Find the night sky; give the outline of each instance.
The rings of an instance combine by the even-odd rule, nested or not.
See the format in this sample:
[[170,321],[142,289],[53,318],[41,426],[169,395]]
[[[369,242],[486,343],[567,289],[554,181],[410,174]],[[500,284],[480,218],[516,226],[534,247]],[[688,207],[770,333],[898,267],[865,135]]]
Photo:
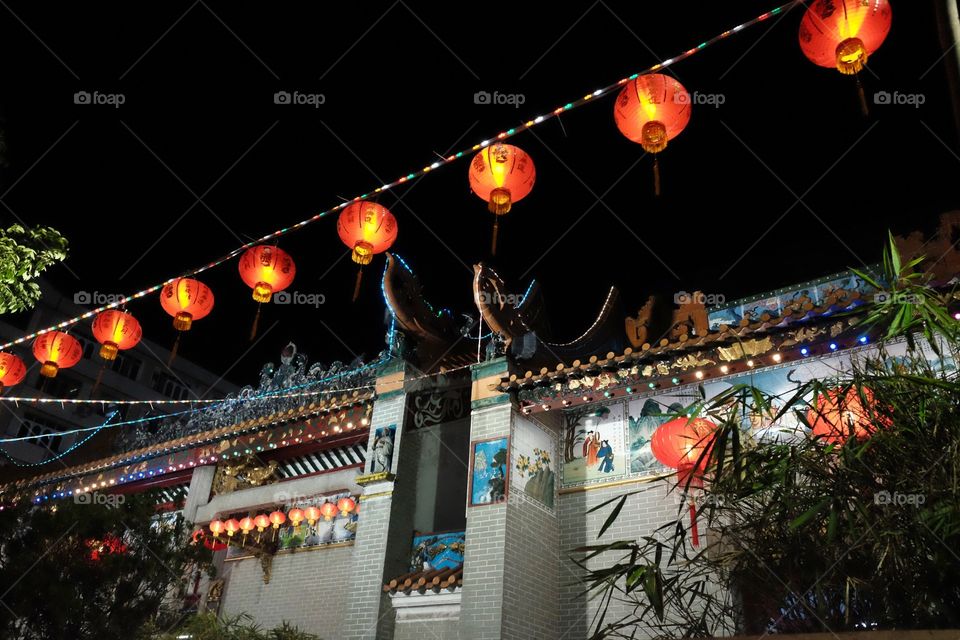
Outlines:
[[[2,170],[2,221],[54,226],[71,239],[72,256],[48,275],[65,292],[129,293],[210,261],[242,243],[353,197],[577,97],[660,61],[774,7],[777,1],[416,4],[400,0],[388,3],[68,3],[55,10],[44,3],[10,2],[1,9],[4,82],[0,97],[9,166]],[[573,339],[591,323],[612,283],[633,311],[652,293],[700,290],[733,299],[878,260],[886,231],[934,230],[938,214],[957,208],[958,143],[932,0],[894,0],[892,33],[862,75],[868,93],[923,94],[924,105],[874,105],[870,119],[861,117],[853,79],[809,63],[796,42],[802,6],[709,48],[669,70],[692,92],[723,95],[722,106],[696,105],[690,125],[661,156],[664,194],[653,197],[650,156],[621,136],[613,122],[612,95],[512,139],[537,163],[537,186],[502,222],[499,254],[493,263],[519,293],[533,277],[542,282],[556,341]],[[200,277],[215,291],[217,306],[182,343],[180,353],[243,385],[291,339],[314,360],[371,358],[383,348],[384,306],[379,287],[383,256],[368,269],[360,302],[350,304],[355,269],[330,217],[280,240],[299,268],[293,291],[326,296],[322,307],[268,305],[252,349],[247,337],[256,306],[233,261]],[[488,258],[492,214],[468,189],[466,159],[379,199],[399,218],[397,250],[420,275],[430,302],[459,311],[472,311],[470,265]],[[169,345],[175,334],[154,296],[130,307],[151,339]],[[277,91],[324,94],[322,106],[274,104]],[[123,94],[122,106],[74,104],[77,91]],[[523,94],[523,106],[474,104],[478,91]]]

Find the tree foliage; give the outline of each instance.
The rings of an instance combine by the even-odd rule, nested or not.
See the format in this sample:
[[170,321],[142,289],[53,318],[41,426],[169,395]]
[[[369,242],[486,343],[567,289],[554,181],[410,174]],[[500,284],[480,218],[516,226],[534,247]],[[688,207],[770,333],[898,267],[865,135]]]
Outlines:
[[0,637],[39,640],[69,638],[73,640],[127,640],[155,615],[164,601],[185,588],[185,575],[208,565],[209,551],[186,543],[188,527],[181,517],[159,525],[155,519],[155,501],[150,494],[126,496],[122,504],[78,503],[69,499],[39,506],[24,502],[0,513],[0,617]]
[[[918,263],[902,264],[892,242],[885,254],[883,277],[871,281],[884,293],[867,313],[865,325],[875,325],[886,339],[872,355],[852,359],[853,367],[829,380],[811,381],[781,398],[749,385],[738,385],[686,409],[719,424],[706,460],[705,489],[674,485],[674,490],[697,498],[701,545],[692,547],[686,499],[674,518],[645,537],[579,548],[575,560],[600,607],[592,626],[593,638],[632,637],[641,626],[667,637],[708,637],[738,633],[838,632],[843,630],[956,628],[960,623],[960,436],[957,324],[946,310],[954,292],[930,290],[923,275],[911,272]],[[753,414],[771,415],[774,425],[791,416],[809,430],[808,413],[822,394],[837,387],[856,393],[876,431],[858,439],[852,431],[843,445],[791,432],[781,438],[753,439],[745,426]],[[608,512],[601,536],[636,492],[617,497],[593,509]],[[894,342],[906,342],[906,356],[889,357]],[[612,554],[616,561],[598,563],[600,554]]]
[[13,313],[31,309],[41,297],[40,287],[35,280],[44,271],[51,266],[66,259],[68,255],[68,242],[57,230],[47,227],[35,227],[28,229],[16,223],[5,230],[0,229],[0,313]]

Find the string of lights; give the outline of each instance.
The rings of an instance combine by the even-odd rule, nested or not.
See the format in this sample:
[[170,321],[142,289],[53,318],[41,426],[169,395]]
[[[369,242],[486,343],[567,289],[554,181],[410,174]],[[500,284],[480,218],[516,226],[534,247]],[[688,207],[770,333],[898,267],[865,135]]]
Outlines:
[[[366,385],[349,388],[332,390],[321,390],[293,393],[293,391],[307,386],[311,386],[349,374],[355,374],[381,364],[381,359],[359,368],[322,380],[299,385],[244,398],[221,399],[216,402],[225,403],[247,402],[268,397],[273,398],[308,397],[325,393],[341,394],[374,389],[375,385]],[[96,426],[79,428],[63,431],[58,431],[56,435],[61,436],[97,431],[106,427],[112,428],[137,424],[192,414],[202,411],[213,411],[217,407],[209,405],[180,411],[149,416]],[[32,440],[50,436],[47,434],[0,438],[0,444]],[[112,404],[148,404],[154,401],[108,401],[94,400],[86,402]],[[431,377],[435,375],[427,373],[404,379],[405,383]],[[445,375],[469,368],[471,364],[444,370]],[[58,402],[61,400],[43,399],[53,402]]]
[[[104,422],[99,426],[87,428],[93,432],[74,443],[74,444],[50,458],[34,463],[25,463],[18,460],[12,456],[1,446],[0,451],[14,466],[21,467],[33,467],[45,465],[60,459],[77,449],[88,441],[104,428],[119,413],[115,411],[109,414]],[[56,435],[61,436],[67,434],[58,432]],[[39,437],[50,437],[49,433]]]
[[356,202],[381,193],[425,176],[429,173],[500,141],[510,138],[570,111],[594,102],[642,75],[658,72],[690,57],[717,43],[758,24],[799,4],[805,0],[792,0],[786,3],[723,32],[653,66],[590,92],[577,99],[573,100],[486,139],[477,144],[437,160],[419,170],[415,170],[394,180],[287,227],[283,227],[245,244],[208,263],[127,296],[122,296],[112,302],[45,328],[32,332],[0,345],[0,352],[27,342],[43,334],[69,327],[109,309],[118,308],[144,297],[160,291],[163,287],[181,277],[192,277],[216,267],[240,255],[252,247],[289,234],[345,208]]

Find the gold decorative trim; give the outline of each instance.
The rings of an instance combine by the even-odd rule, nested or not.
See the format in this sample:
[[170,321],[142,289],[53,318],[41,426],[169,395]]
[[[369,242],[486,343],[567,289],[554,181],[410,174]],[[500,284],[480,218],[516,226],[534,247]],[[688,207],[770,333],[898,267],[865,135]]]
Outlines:
[[354,478],[354,482],[361,486],[377,482],[393,480],[395,476],[389,472],[384,471],[359,475]]
[[600,489],[640,483],[651,483],[674,474],[676,472],[669,472],[656,475],[637,478],[632,478],[606,483],[565,488],[558,491],[558,495],[562,495]]
[[392,496],[394,490],[389,490],[391,491],[386,491],[370,494],[359,495],[359,499],[362,501],[366,501],[375,498],[387,496]]

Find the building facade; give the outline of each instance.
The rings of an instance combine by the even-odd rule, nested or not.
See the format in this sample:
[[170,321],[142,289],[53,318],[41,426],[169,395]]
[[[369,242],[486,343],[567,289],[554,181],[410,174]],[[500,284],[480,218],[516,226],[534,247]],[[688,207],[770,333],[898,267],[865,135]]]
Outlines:
[[[683,499],[663,477],[673,474],[652,456],[649,438],[669,413],[742,382],[783,394],[810,380],[830,378],[872,352],[876,336],[860,322],[875,293],[852,273],[843,273],[707,310],[697,292],[678,298],[661,326],[654,298],[632,316],[622,312],[613,288],[592,326],[575,342],[553,343],[544,340],[535,284],[517,296],[490,267],[477,264],[473,298],[491,332],[478,360],[476,343],[451,313],[436,312],[421,296],[417,277],[399,257],[389,256],[382,289],[392,316],[387,349],[371,364],[313,366],[290,344],[278,364],[266,366],[260,380],[224,402],[144,436],[140,448],[1,487],[0,499],[57,500],[92,491],[127,492],[159,487],[181,487],[183,516],[200,526],[283,513],[285,522],[233,534],[231,546],[216,552],[217,578],[199,580],[183,605],[228,614],[247,612],[266,628],[286,620],[327,639],[547,639],[588,637],[600,603],[584,595],[580,572],[569,556],[575,547],[649,535],[684,509]],[[770,416],[750,415],[743,428],[756,438],[803,437],[803,426],[788,417],[773,423]],[[608,511],[590,509],[632,491],[615,524],[599,536]],[[614,602],[608,615],[627,614],[627,604]],[[602,554],[588,563],[595,567],[611,560]],[[899,357],[897,344],[887,346],[886,357]]]

